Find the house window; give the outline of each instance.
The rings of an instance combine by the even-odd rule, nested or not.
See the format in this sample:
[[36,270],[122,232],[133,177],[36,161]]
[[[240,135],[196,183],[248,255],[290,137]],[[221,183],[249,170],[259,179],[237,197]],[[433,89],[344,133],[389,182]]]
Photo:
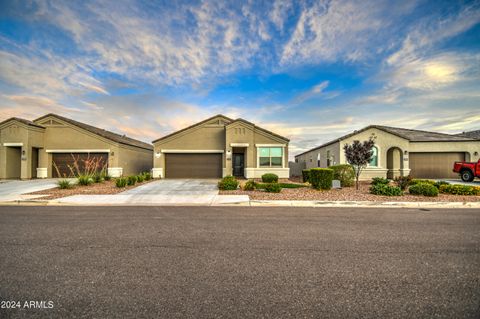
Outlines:
[[372,152],[373,154],[369,164],[369,166],[373,167],[377,167],[378,165],[378,148],[374,146],[372,149]]
[[318,153],[317,156],[317,167],[320,167],[320,153]]
[[263,147],[259,148],[259,166],[262,167],[282,167],[283,149],[284,148],[278,147]]
[[327,167],[329,167],[331,165],[330,160],[330,151],[327,151],[327,156],[326,154],[327,160]]

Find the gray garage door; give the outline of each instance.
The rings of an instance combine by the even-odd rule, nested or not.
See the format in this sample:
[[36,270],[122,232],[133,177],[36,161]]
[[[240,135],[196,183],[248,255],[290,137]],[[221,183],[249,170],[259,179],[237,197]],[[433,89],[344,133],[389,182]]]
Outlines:
[[452,172],[454,161],[463,161],[465,158],[465,153],[461,152],[441,152],[439,153],[409,153],[409,166],[411,170],[410,175],[416,178],[458,178],[458,174],[453,172]]
[[222,153],[209,154],[211,153],[203,154],[182,154],[170,153],[165,155],[165,178],[222,178]]

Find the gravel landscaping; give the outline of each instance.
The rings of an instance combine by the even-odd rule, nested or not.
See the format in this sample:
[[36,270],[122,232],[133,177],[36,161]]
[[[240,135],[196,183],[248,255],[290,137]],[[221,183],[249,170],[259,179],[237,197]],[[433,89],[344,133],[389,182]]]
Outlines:
[[136,187],[142,185],[146,184],[154,180],[153,180],[137,183],[132,186],[128,186],[121,188],[116,187],[114,180],[106,181],[99,183],[95,183],[91,185],[87,186],[82,186],[76,185],[70,189],[61,189],[57,187],[45,190],[33,192],[26,195],[48,195],[40,198],[43,200],[48,200],[60,198],[69,196],[78,195],[103,195],[116,194]]
[[[308,200],[331,201],[366,201],[393,202],[393,201],[404,202],[479,202],[480,196],[467,196],[457,195],[439,194],[438,197],[415,196],[407,193],[402,196],[382,196],[374,195],[369,193],[370,181],[360,183],[360,188],[358,191],[353,187],[324,191],[307,188],[284,189],[279,193],[268,193],[261,190],[249,191],[238,190],[232,191],[220,191],[220,195],[248,195],[251,200]],[[242,180],[241,184],[245,183]]]

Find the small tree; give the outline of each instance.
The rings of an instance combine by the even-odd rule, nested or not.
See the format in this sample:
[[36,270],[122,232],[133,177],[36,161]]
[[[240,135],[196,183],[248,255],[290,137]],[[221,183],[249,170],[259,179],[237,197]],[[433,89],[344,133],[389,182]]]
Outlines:
[[374,145],[374,139],[370,138],[369,140],[361,142],[357,140],[353,141],[352,145],[346,144],[344,146],[344,150],[346,159],[349,164],[353,167],[355,175],[356,185],[356,189],[359,190],[359,178],[362,171],[368,164],[371,160],[373,153],[372,149]]

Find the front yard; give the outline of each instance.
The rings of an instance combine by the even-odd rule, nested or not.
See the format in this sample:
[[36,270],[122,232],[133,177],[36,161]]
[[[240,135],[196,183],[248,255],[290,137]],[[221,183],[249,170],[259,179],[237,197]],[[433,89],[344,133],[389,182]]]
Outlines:
[[330,201],[367,201],[390,202],[394,201],[401,202],[423,202],[427,201],[436,202],[480,202],[480,196],[454,195],[441,193],[434,197],[412,195],[407,192],[401,196],[382,196],[369,193],[371,182],[369,181],[360,182],[359,190],[356,190],[355,187],[346,187],[339,189],[321,190],[317,190],[310,187],[294,188],[283,188],[280,193],[270,193],[258,189],[250,191],[243,190],[243,186],[246,181],[240,181],[240,188],[236,190],[226,191],[221,190],[220,195],[248,195],[251,200],[307,200]]

